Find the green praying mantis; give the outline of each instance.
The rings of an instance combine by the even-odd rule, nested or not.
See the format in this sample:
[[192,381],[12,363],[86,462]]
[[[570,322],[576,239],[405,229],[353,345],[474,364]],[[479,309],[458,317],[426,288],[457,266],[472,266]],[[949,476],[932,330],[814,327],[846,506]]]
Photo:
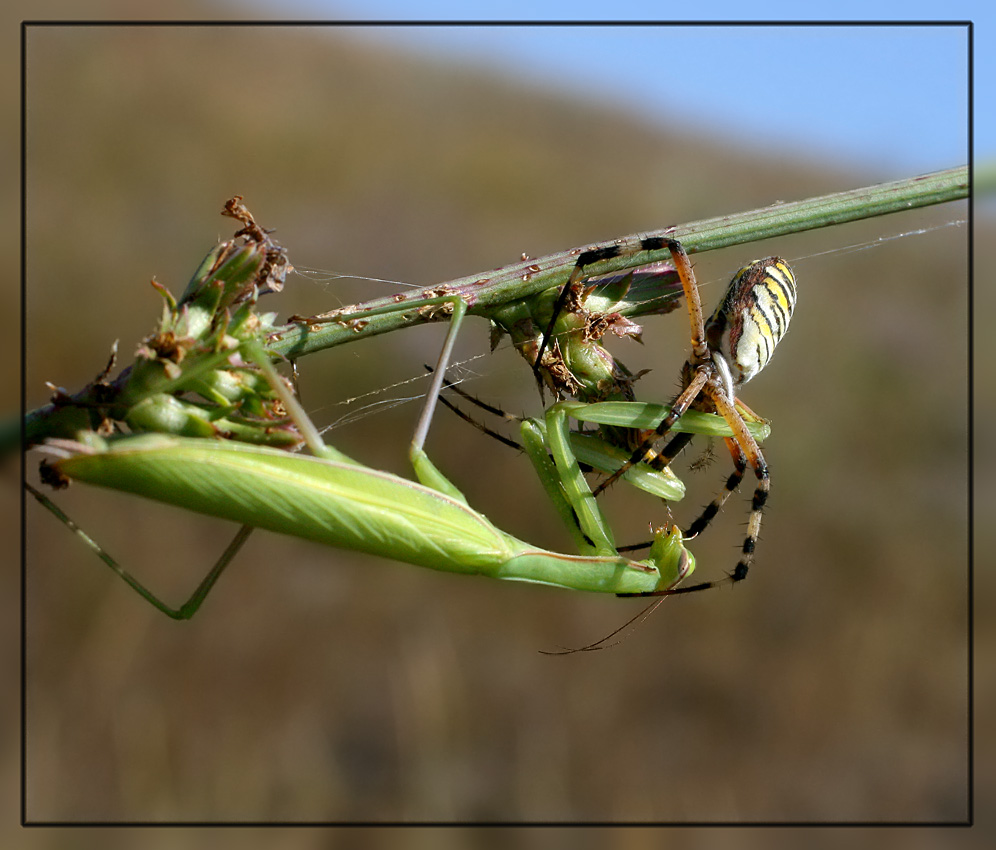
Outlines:
[[[247,244],[224,243],[209,254],[179,302],[163,290],[166,302],[161,327],[145,344],[124,385],[121,417],[137,435],[100,437],[91,420],[69,439],[49,439],[43,448],[55,458],[45,466],[45,480],[59,484],[69,479],[131,493],[243,524],[243,528],[187,601],[176,609],[163,602],[101,549],[48,498],[27,484],[35,497],[82,538],[132,588],[156,608],[174,619],[191,618],[255,527],[430,568],[602,593],[641,594],[674,590],[696,565],[677,527],[657,529],[646,559],[634,561],[618,553],[611,531],[585,479],[580,463],[611,474],[625,463],[629,453],[595,435],[571,431],[570,419],[606,427],[651,428],[667,414],[668,407],[629,401],[563,402],[552,405],[542,418],[521,423],[522,444],[551,502],[578,547],[575,556],[541,549],[504,532],[468,505],[460,491],[434,466],[423,448],[456,338],[468,307],[461,294],[445,294],[404,305],[404,309],[445,309],[451,321],[408,453],[417,481],[365,466],[326,444],[263,347],[273,328],[273,315],[257,313],[256,300],[262,291],[279,288],[287,263],[263,231],[247,226]],[[672,473],[633,466],[623,479],[660,497],[675,500],[683,496],[683,485]],[[716,414],[689,411],[672,426],[674,431],[730,437],[729,425]],[[361,323],[393,309],[387,306],[336,318]],[[763,422],[748,425],[759,440],[769,431]],[[287,450],[303,441],[310,456]]]

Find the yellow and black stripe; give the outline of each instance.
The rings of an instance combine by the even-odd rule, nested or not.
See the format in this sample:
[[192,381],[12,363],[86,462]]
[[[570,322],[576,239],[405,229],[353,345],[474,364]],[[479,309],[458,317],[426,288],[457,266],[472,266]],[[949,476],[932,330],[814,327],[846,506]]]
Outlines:
[[706,325],[706,337],[711,349],[720,351],[727,358],[736,388],[743,385],[761,371],[768,363],[776,346],[786,332],[796,303],[796,283],[794,273],[786,261],[777,256],[755,261],[740,269],[734,277],[724,298]]

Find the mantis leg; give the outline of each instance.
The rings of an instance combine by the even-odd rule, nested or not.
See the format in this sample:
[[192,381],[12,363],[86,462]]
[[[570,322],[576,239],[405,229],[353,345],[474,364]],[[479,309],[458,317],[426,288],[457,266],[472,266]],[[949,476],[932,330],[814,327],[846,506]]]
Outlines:
[[240,550],[254,529],[253,526],[243,525],[229,544],[225,551],[197,587],[185,603],[177,608],[171,607],[154,594],[119,564],[95,541],[53,502],[26,481],[25,486],[41,505],[47,509],[80,538],[85,545],[89,548],[135,591],[158,610],[175,620],[188,620],[195,614],[222,573]]
[[[572,489],[569,493],[565,480],[559,473],[559,467],[552,457],[546,422],[528,419],[522,422],[520,428],[522,446],[533,464],[535,470],[553,506],[571,535],[579,552],[585,555],[600,555],[611,543],[610,537],[603,535],[590,536],[580,522],[578,513],[574,506],[578,496]],[[599,527],[596,523],[588,529]]]
[[460,297],[453,297],[449,302],[452,306],[452,315],[446,337],[438,359],[426,397],[425,404],[418,420],[409,451],[409,457],[417,477],[421,483],[466,504],[465,497],[438,469],[429,458],[424,449],[424,444],[436,407],[456,338],[467,309],[466,303]]

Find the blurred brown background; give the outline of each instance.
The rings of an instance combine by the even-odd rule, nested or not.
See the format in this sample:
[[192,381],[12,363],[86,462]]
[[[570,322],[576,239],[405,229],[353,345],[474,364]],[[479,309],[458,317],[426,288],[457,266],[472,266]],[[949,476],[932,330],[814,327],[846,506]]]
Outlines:
[[[766,446],[774,486],[752,579],[734,589],[669,600],[621,645],[600,653],[548,658],[537,651],[596,640],[636,612],[640,603],[436,573],[259,533],[192,622],[175,624],[143,603],[49,516],[28,505],[27,814],[32,821],[959,821],[967,814],[967,227],[945,227],[852,253],[847,246],[966,218],[966,204],[954,204],[696,258],[706,304],[714,305],[732,271],[746,260],[776,252],[793,261],[800,283],[800,308],[772,366],[742,395],[774,428]],[[98,373],[115,338],[126,356],[159,315],[151,276],[178,293],[205,252],[234,228],[217,211],[237,192],[301,266],[424,285],[599,239],[879,181],[874,171],[846,172],[799,159],[748,157],[720,141],[650,130],[633,117],[411,56],[330,29],[66,29],[32,30],[29,43],[28,232],[28,405],[46,401],[45,379],[74,390]],[[183,599],[224,547],[232,528],[77,485],[58,502],[111,552],[171,601]],[[525,460],[440,414],[427,449],[476,507],[517,536],[550,547],[569,547]],[[303,397],[317,422],[325,425],[365,403],[420,394],[422,362],[433,357],[443,337],[437,325],[328,351],[303,362]],[[540,410],[530,375],[508,350],[488,355],[486,324],[471,319],[458,356],[473,359],[470,390],[515,412]],[[329,440],[365,463],[403,473],[417,401],[335,430]],[[687,345],[687,325],[676,314],[647,321],[644,346],[615,347],[631,369],[653,368],[639,392],[670,398]],[[295,278],[269,309],[301,314],[394,291],[385,283]],[[693,545],[702,574],[716,576],[733,567],[747,514],[748,491]],[[638,538],[663,507],[618,487],[611,506],[619,540]],[[724,480],[726,463],[689,473],[691,453],[678,466],[693,493],[673,511],[686,524]],[[980,650],[991,645],[991,580],[979,576]],[[7,735],[1,761],[11,799],[18,789],[17,737]],[[16,617],[7,617],[8,670],[16,682]],[[59,846],[66,833],[21,832],[32,846]],[[993,777],[980,753],[979,795],[992,797]],[[983,667],[975,692],[992,697],[992,675]],[[8,317],[19,309],[12,285],[3,290]],[[2,705],[13,729],[17,709],[12,690]],[[923,831],[905,837],[905,847],[932,841]],[[622,845],[644,846],[644,833],[626,833]],[[992,254],[991,219],[978,248]],[[343,400],[387,388],[350,406]]]

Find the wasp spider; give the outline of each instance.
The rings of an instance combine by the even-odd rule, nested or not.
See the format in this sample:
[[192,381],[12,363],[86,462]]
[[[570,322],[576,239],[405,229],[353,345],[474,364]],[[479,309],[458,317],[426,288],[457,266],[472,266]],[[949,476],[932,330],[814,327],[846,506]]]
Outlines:
[[660,451],[654,450],[678,418],[689,408],[722,415],[734,434],[725,440],[735,466],[723,490],[685,531],[688,538],[700,534],[740,484],[749,463],[757,479],[741,557],[733,572],[724,580],[706,582],[674,590],[639,595],[663,595],[694,591],[746,578],[760,531],[762,512],[769,493],[769,471],[758,444],[747,429],[742,413],[755,418],[753,413],[735,398],[740,388],[764,368],[787,329],[796,301],[796,284],[793,272],[785,261],[775,256],[753,262],[737,271],[726,294],[708,322],[703,323],[703,314],[695,277],[686,252],[677,241],[667,240],[685,295],[691,325],[691,353],[682,370],[682,388],[671,409],[654,431],[646,432],[627,463],[592,491],[596,496],[634,464],[646,462],[657,468],[667,465],[689,441],[692,435],[678,434]]

